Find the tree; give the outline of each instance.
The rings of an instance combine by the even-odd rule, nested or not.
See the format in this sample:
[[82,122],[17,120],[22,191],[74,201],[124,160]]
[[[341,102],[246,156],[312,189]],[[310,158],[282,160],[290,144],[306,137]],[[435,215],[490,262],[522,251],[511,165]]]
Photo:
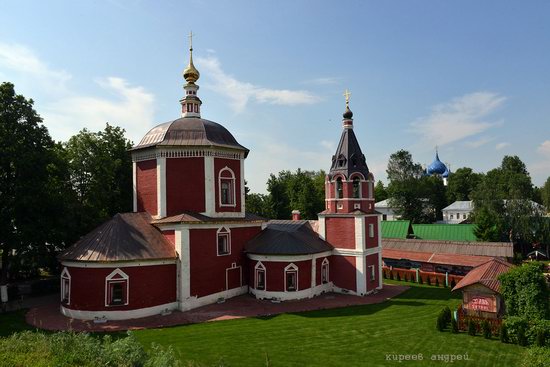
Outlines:
[[386,189],[384,186],[383,182],[380,180],[376,183],[374,190],[374,195],[375,199],[377,202],[385,200],[388,198],[388,194]]
[[413,162],[412,156],[408,151],[400,150],[390,156],[386,172],[390,181],[387,191],[389,199],[390,205],[395,208],[397,215],[403,219],[410,220],[414,223],[432,223],[442,216],[441,211],[447,204],[445,190],[442,180],[438,177],[423,176],[421,165]]
[[315,219],[318,213],[325,209],[325,204],[324,187],[325,171],[303,171],[299,169],[294,173],[287,171],[283,171],[279,172],[278,176],[271,174],[267,184],[267,188],[269,195],[270,212],[274,215],[276,219],[286,219],[290,218],[292,210],[299,210],[303,219]]
[[7,301],[7,283],[14,260],[21,257],[22,253],[29,252],[39,253],[49,245],[54,246],[57,239],[52,228],[50,228],[51,222],[60,218],[56,201],[62,193],[57,190],[55,183],[58,169],[54,143],[40,117],[33,107],[33,101],[15,93],[14,85],[10,83],[1,83],[0,89],[0,247],[2,266],[0,280],[2,301]]
[[499,276],[500,286],[500,291],[505,301],[507,316],[523,316],[535,320],[548,318],[550,316],[549,301],[550,294],[543,271],[543,263],[532,262],[516,267]]
[[449,203],[456,201],[464,201],[471,200],[470,196],[481,180],[483,176],[482,174],[474,173],[472,169],[467,167],[463,167],[458,169],[450,175],[448,182],[447,191],[447,198]]
[[119,127],[115,127],[107,123],[104,130],[96,133],[84,129],[70,139],[65,145],[66,153],[69,166],[71,182],[78,199],[79,207],[74,215],[78,225],[80,234],[85,233],[98,225],[118,212],[127,212],[132,210],[132,167],[131,158],[128,149],[132,148],[132,143],[124,137],[125,130]]
[[550,212],[550,177],[548,177],[541,189],[541,192],[542,202],[545,207],[547,213]]
[[256,193],[246,194],[246,211],[249,213],[255,214],[265,218],[272,218],[274,215],[271,208],[269,199],[269,195],[258,194]]

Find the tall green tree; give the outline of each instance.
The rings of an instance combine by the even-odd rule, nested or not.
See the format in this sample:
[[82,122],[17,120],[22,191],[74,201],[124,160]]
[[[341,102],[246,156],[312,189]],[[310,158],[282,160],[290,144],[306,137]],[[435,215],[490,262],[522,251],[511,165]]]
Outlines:
[[545,207],[547,213],[550,213],[550,177],[548,177],[544,184],[541,188],[541,194],[542,202]]
[[482,174],[476,173],[470,168],[466,167],[458,169],[450,175],[447,188],[447,198],[449,203],[456,201],[466,201],[471,200],[471,194],[480,182],[483,176]]
[[34,109],[32,100],[16,94],[13,83],[1,83],[0,88],[0,247],[2,266],[0,280],[2,302],[7,300],[6,286],[9,276],[13,275],[14,261],[21,260],[21,254],[47,252],[46,247],[55,246],[58,239],[52,228],[57,227],[51,223],[59,219],[60,214],[56,209],[60,208],[59,201],[63,193],[55,184],[59,168],[54,144],[45,126],[42,123],[42,119]]
[[374,195],[375,199],[377,202],[385,200],[388,198],[388,194],[386,188],[381,180],[378,180],[376,184],[374,190]]
[[93,132],[84,129],[74,136],[65,144],[66,156],[69,166],[71,182],[77,197],[79,207],[74,215],[82,235],[118,212],[132,211],[132,168],[131,157],[128,151],[132,146],[131,142],[125,138],[124,129],[107,124],[103,131]]

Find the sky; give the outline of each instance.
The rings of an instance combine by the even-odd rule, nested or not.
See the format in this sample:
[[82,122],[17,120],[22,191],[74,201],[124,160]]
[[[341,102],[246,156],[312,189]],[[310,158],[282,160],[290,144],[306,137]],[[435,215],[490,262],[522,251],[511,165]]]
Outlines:
[[193,30],[194,62],[202,77],[198,81],[203,118],[223,124],[240,143],[251,150],[245,165],[245,176],[252,191],[265,193],[269,174],[289,169],[328,170],[341,133],[341,121],[345,106],[344,90],[350,89],[355,132],[375,178],[385,181],[388,156],[401,148],[411,152],[415,161],[427,166],[433,161],[437,145],[440,158],[454,170],[466,166],[483,173],[499,165],[504,155],[517,155],[525,162],[535,185],[541,186],[550,174],[550,1],[442,1],[438,0],[366,1],[238,1],[121,1],[54,1],[0,1],[0,80],[15,83],[16,92],[31,98],[54,140],[64,141],[84,128],[99,132],[108,123],[126,128],[128,138],[137,143],[153,126],[180,117],[179,99],[183,96],[182,71],[188,63],[188,33]]

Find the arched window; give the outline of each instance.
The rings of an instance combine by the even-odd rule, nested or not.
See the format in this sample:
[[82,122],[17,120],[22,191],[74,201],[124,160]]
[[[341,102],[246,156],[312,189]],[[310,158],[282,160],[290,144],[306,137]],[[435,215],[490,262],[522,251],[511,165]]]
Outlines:
[[325,258],[322,263],[321,270],[321,283],[324,284],[329,282],[329,262],[327,258]]
[[298,289],[298,268],[295,264],[291,263],[284,269],[285,281],[285,292],[297,291]]
[[129,276],[120,269],[116,269],[107,276],[105,282],[105,306],[112,306],[129,305]]
[[217,231],[217,255],[220,256],[229,255],[231,252],[231,243],[230,238],[231,240],[230,232],[229,230],[223,227]]
[[255,267],[255,289],[260,290],[265,290],[266,288],[266,276],[265,278],[266,271],[265,266],[260,262],[258,262]]
[[339,199],[343,198],[343,187],[342,178],[340,177],[338,177],[336,181],[336,198]]
[[356,175],[353,179],[353,198],[360,198],[361,196],[361,185],[360,178],[357,176]]
[[219,176],[219,202],[220,206],[235,206],[235,176],[232,170],[226,167],[220,171]]
[[61,275],[61,302],[66,304],[68,305],[70,304],[71,278],[67,268],[65,267],[62,272]]

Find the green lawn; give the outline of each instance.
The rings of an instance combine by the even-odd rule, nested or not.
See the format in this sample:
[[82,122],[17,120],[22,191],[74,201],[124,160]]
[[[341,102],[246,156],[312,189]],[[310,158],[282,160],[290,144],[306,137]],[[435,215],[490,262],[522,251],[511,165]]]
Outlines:
[[[525,349],[514,345],[503,344],[496,340],[487,340],[479,336],[471,337],[463,333],[456,335],[449,332],[438,333],[435,328],[437,313],[446,305],[454,307],[461,302],[446,289],[399,282],[411,286],[410,290],[398,297],[380,304],[266,317],[224,321],[159,329],[137,331],[133,334],[147,347],[153,342],[166,346],[172,345],[183,361],[193,361],[208,366],[221,364],[231,366],[265,366],[267,355],[271,366],[389,366],[394,365],[441,366],[451,364],[441,361],[431,361],[432,355],[463,355],[467,353],[470,360],[453,362],[452,366],[519,366]],[[401,363],[385,359],[387,355],[419,355],[423,356],[423,361],[405,361]]]

